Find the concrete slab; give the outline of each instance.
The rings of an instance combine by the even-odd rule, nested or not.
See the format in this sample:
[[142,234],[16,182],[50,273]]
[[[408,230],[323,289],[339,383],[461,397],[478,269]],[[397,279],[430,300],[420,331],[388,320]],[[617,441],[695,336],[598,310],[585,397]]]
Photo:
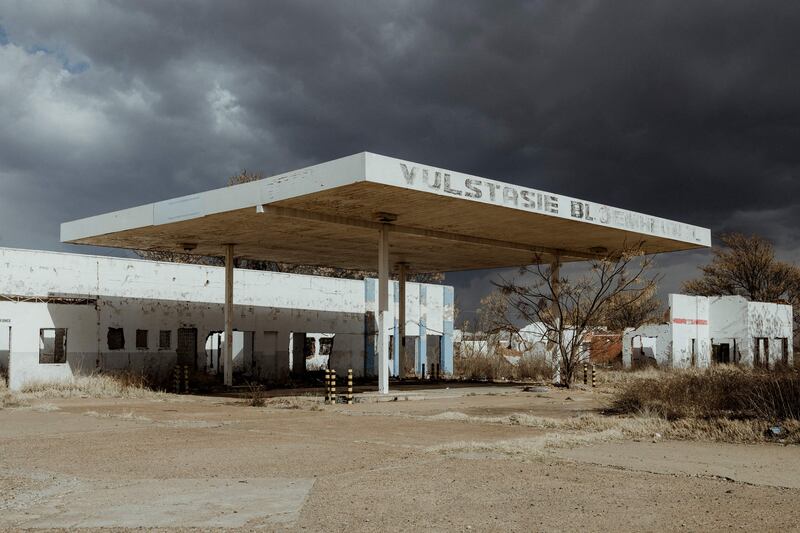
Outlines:
[[0,525],[23,528],[58,528],[143,527],[148,528],[169,527],[236,528],[248,525],[289,524],[296,520],[313,484],[313,479],[257,478],[245,479],[141,479],[114,486],[107,484],[87,483],[73,491],[61,494],[25,509],[25,513],[6,513],[0,520]]

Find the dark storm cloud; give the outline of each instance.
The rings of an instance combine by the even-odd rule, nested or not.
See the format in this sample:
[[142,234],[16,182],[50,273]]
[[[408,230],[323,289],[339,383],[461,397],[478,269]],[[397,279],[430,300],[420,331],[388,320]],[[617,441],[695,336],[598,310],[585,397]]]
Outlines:
[[[789,2],[608,2],[586,1],[518,2],[155,2],[0,2],[0,175],[4,189],[0,202],[0,245],[58,248],[58,222],[221,185],[228,175],[244,167],[274,173],[365,149],[572,195],[723,230],[757,231],[774,239],[785,256],[796,244],[800,118],[800,4]],[[675,280],[690,273],[697,254],[664,258]],[[484,277],[455,277],[464,287]]]

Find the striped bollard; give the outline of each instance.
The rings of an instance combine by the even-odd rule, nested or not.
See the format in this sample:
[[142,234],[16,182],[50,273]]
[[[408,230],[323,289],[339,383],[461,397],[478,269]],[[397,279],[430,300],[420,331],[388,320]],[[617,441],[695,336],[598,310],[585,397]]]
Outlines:
[[346,397],[348,406],[353,404],[353,370],[348,368],[347,387],[347,395]]
[[337,402],[336,391],[336,370],[334,369],[335,370],[331,370],[331,404],[336,404]]
[[189,392],[189,366],[187,365],[185,366],[184,367],[184,392],[187,393]]
[[325,369],[324,383],[325,385],[325,397],[324,404],[330,404],[330,369]]
[[596,368],[594,364],[592,366],[592,386],[593,388],[596,387]]
[[180,393],[180,366],[175,366],[173,376],[175,393],[178,394]]

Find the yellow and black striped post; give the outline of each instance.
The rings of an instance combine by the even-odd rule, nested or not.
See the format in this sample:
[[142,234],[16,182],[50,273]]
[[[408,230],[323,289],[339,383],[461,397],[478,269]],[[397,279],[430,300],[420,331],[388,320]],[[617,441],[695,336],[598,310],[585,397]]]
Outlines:
[[325,404],[329,404],[330,402],[330,371],[329,369],[325,369],[325,375],[324,379],[325,387]]
[[331,401],[332,405],[337,403],[336,388],[336,370],[334,369],[332,370],[331,371]]
[[583,364],[583,384],[585,385],[587,384],[588,374],[588,365],[585,361]]
[[189,366],[185,364],[184,369],[184,392],[187,393],[189,392]]
[[593,388],[596,387],[596,368],[594,364],[592,366],[592,386]]
[[180,368],[181,367],[177,366],[174,369],[174,377],[173,375],[175,393],[177,394],[180,393]]
[[353,404],[353,370],[348,368],[347,385],[347,391],[346,402],[349,406]]

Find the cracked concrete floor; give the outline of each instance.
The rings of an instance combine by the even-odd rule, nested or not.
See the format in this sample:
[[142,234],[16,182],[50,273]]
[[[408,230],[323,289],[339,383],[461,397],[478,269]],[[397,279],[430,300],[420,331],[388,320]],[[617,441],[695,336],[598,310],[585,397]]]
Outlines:
[[45,406],[0,410],[0,529],[17,530],[29,528],[78,529],[143,527],[149,530],[220,529],[311,531],[352,531],[465,530],[526,531],[584,530],[645,531],[742,529],[800,529],[800,448],[772,445],[742,446],[684,442],[598,442],[583,446],[548,449],[532,447],[530,453],[448,452],[470,444],[539,443],[553,436],[553,430],[446,418],[442,413],[462,413],[483,418],[518,413],[564,418],[599,408],[604,397],[598,392],[573,390],[533,394],[507,387],[472,391],[418,401],[331,406],[319,411],[308,398],[291,405],[298,409],[245,407],[229,399],[168,396],[163,401],[73,399],[47,401]]

